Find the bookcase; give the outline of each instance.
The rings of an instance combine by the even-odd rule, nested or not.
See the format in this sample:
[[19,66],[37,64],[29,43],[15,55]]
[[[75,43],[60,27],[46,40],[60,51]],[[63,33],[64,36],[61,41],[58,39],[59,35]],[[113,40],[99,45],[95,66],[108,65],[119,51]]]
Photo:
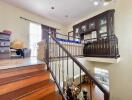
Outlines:
[[83,41],[85,46],[84,47],[84,56],[91,57],[114,57],[116,58],[120,56],[119,54],[118,45],[118,39],[115,34],[114,23],[114,16],[115,10],[113,9],[109,9],[111,10],[106,11],[91,18],[84,21],[73,26],[74,37],[75,36],[79,35],[81,37],[81,41]]
[[10,34],[0,32],[0,59],[9,59],[10,57]]
[[99,38],[104,36],[108,36],[114,34],[114,16],[115,10],[113,9],[106,11],[89,19],[86,20],[73,26],[74,36],[79,35],[81,36],[81,39],[84,39],[84,36],[89,34],[90,35],[94,34],[96,35],[92,38]]

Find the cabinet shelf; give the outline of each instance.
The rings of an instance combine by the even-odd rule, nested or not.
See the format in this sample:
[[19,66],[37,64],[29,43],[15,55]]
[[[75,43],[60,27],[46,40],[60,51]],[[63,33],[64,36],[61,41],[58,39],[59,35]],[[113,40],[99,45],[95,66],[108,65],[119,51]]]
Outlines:
[[107,28],[107,24],[102,24],[98,26],[101,27],[105,27],[106,26]]
[[89,30],[85,32],[81,32],[80,34],[83,35],[86,34],[84,35],[91,34],[91,32],[96,31],[98,30],[96,29],[92,29],[90,30]]

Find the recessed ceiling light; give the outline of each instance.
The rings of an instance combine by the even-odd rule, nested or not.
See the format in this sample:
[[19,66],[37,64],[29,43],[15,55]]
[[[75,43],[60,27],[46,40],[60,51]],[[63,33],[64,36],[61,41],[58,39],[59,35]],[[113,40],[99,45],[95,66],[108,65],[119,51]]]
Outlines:
[[66,15],[64,16],[67,18],[70,16]]
[[53,10],[56,8],[53,6],[50,8]]
[[99,4],[99,2],[95,1],[94,4],[96,6],[100,5]]

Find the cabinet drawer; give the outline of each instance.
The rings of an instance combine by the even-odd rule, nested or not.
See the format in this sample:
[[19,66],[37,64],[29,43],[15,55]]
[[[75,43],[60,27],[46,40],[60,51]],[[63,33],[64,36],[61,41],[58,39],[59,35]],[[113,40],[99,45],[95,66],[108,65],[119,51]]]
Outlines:
[[0,39],[0,46],[10,46],[10,42],[8,41],[1,41]]
[[8,47],[0,47],[0,54],[5,53],[9,53],[10,52],[10,48]]

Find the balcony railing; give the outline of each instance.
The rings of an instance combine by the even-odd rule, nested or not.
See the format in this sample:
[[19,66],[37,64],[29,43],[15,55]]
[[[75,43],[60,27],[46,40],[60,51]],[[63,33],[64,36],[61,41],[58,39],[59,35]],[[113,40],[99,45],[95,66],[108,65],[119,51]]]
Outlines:
[[118,47],[118,40],[116,36],[114,35],[110,35],[112,36],[106,36],[98,38],[88,39],[84,41],[85,45],[83,51],[84,56],[87,57],[103,57],[116,58],[120,57]]

